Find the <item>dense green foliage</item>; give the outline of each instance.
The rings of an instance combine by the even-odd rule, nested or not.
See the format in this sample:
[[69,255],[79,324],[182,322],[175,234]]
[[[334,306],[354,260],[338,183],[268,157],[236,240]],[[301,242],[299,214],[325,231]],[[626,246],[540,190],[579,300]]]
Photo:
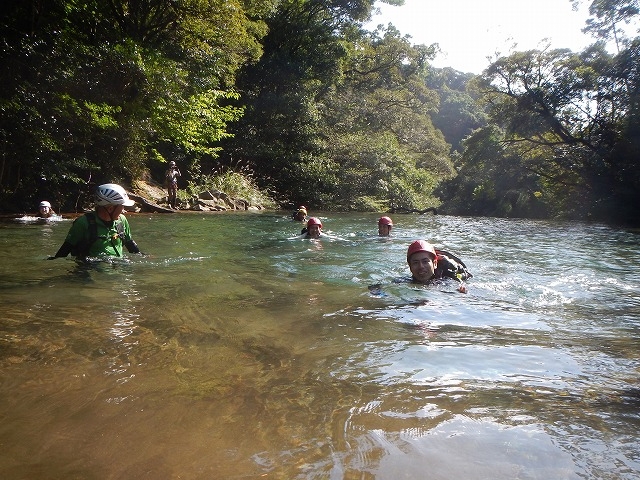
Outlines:
[[227,144],[226,155],[257,170],[263,182],[291,201],[320,208],[357,209],[386,209],[398,204],[409,207],[431,206],[437,201],[431,193],[439,178],[451,177],[453,172],[444,138],[432,125],[430,114],[437,109],[437,98],[424,84],[424,74],[433,49],[413,46],[393,28],[369,33],[344,22],[345,15],[314,9],[313,2],[285,2],[275,18],[268,20],[270,33],[265,39],[265,53],[257,64],[244,70],[238,84],[245,98],[251,99],[245,115],[234,130],[236,134]]
[[129,182],[148,169],[162,171],[165,157],[181,158],[196,172],[201,158],[216,156],[220,139],[228,135],[227,124],[241,117],[242,109],[223,104],[238,95],[233,90],[237,68],[261,55],[260,39],[267,30],[259,16],[274,9],[272,1],[248,2],[221,0],[129,0],[116,1],[88,0],[13,0],[5,3],[0,26],[4,47],[1,60],[3,67],[0,83],[2,90],[0,127],[3,134],[3,156],[0,171],[0,198],[5,208],[27,208],[40,198],[48,198],[61,208],[78,208],[83,196],[93,185],[107,181]]
[[[591,0],[589,21],[585,28],[599,41],[582,52],[545,49],[513,53],[492,63],[479,77],[428,65],[438,47],[414,45],[391,24],[369,32],[361,26],[372,16],[373,0],[8,0],[0,16],[0,34],[3,41],[0,104],[3,153],[0,168],[0,199],[4,211],[29,210],[45,197],[59,210],[82,209],[94,185],[112,180],[126,184],[147,174],[161,181],[167,160],[176,160],[182,168],[187,192],[210,185],[262,189],[282,205],[306,204],[314,209],[373,210],[437,208],[453,214],[606,219],[639,224],[635,206],[640,204],[640,116],[638,98],[640,83],[640,38],[632,37],[639,15],[638,0]],[[400,6],[404,0],[385,0]]]

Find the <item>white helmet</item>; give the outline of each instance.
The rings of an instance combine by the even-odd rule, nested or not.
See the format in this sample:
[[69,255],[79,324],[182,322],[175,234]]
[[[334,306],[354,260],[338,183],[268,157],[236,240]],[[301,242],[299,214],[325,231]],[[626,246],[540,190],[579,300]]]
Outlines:
[[41,201],[39,205],[39,207],[46,207],[51,208],[51,206],[50,202],[46,201]]
[[134,205],[135,202],[129,198],[124,188],[116,184],[103,184],[98,187],[96,191],[96,204],[100,206],[117,205],[130,206]]

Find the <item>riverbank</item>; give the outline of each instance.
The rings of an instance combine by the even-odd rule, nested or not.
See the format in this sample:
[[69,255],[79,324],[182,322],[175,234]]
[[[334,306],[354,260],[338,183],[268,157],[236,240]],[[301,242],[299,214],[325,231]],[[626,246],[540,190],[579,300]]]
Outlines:
[[167,194],[163,187],[154,181],[137,180],[132,185],[131,191],[127,192],[136,203],[133,211],[142,212],[172,213],[178,210],[187,210],[203,212],[215,212],[251,210],[261,211],[265,208],[263,204],[257,204],[246,198],[232,196],[222,191],[212,188],[204,189],[196,194],[188,196],[178,194],[177,209],[171,208],[168,202]]
[[[259,211],[265,210],[266,206],[249,198],[245,198],[238,196],[233,196],[214,188],[203,188],[199,193],[192,195],[185,195],[183,191],[179,191],[177,209],[172,209],[168,203],[167,193],[163,186],[152,180],[136,180],[126,190],[131,199],[135,201],[135,205],[126,209],[129,213],[174,213],[178,211],[218,212],[235,211],[244,211],[248,210]],[[37,208],[32,212],[6,213],[0,215],[0,222],[11,221],[25,217],[38,218]],[[74,218],[84,213],[82,210],[77,212],[56,212],[64,218]],[[274,208],[271,204],[268,208]]]

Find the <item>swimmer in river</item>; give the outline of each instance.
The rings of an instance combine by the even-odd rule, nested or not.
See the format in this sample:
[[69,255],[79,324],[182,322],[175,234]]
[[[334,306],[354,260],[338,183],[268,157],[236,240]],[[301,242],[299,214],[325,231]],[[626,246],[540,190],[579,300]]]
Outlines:
[[[434,284],[440,280],[447,279],[452,279],[458,282],[457,291],[461,293],[468,293],[467,287],[464,281],[472,277],[471,273],[467,269],[465,264],[456,256],[446,251],[435,249],[432,244],[424,240],[416,240],[410,244],[407,250],[407,263],[411,273],[411,277],[402,277],[395,280],[394,283],[413,283],[427,285]],[[383,295],[382,284],[369,285],[369,291],[375,295]]]
[[387,216],[382,216],[378,221],[378,236],[383,237],[388,237],[390,236],[393,225],[391,218]]
[[300,206],[297,211],[293,213],[292,218],[295,221],[301,222],[305,222],[307,219],[307,215],[308,213],[306,207],[302,206]]
[[447,256],[442,254],[438,255],[436,249],[429,243],[424,240],[416,240],[409,245],[407,252],[407,262],[412,275],[412,279],[413,283],[429,284],[438,279],[447,278],[452,278],[459,282],[458,291],[461,293],[467,293],[467,287],[464,281],[471,276],[462,265]]
[[336,240],[342,240],[341,238],[322,232],[322,223],[320,219],[316,217],[311,217],[307,222],[306,228],[304,229],[302,234],[293,238],[305,239],[303,238],[312,239],[317,239],[324,238]]
[[49,218],[56,215],[56,213],[52,208],[50,202],[46,201],[41,201],[39,205],[39,214],[38,214],[40,218]]

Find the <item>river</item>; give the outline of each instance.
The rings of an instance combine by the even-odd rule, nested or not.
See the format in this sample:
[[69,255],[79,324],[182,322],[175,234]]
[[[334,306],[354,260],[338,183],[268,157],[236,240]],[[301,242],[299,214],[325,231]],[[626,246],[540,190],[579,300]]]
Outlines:
[[[342,240],[291,240],[301,227],[282,212],[206,214],[129,214],[133,235],[146,257],[132,256],[84,269],[69,258],[46,261],[62,243],[71,221],[43,224],[0,222],[0,244],[4,252],[0,272],[0,479],[17,479],[506,479],[636,479],[640,477],[640,232],[598,224],[397,214],[391,239],[377,238],[376,215],[320,213],[325,229]],[[427,287],[393,282],[408,273],[405,259],[408,243],[420,237],[461,256],[474,276],[463,295],[448,283]]]

